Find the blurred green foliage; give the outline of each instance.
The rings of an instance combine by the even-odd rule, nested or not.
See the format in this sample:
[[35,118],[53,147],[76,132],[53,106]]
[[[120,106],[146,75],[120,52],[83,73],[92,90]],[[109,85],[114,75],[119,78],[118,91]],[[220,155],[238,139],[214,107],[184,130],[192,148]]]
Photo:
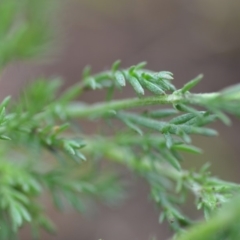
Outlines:
[[[102,160],[107,160],[122,165],[146,180],[149,185],[152,199],[162,210],[159,221],[167,220],[181,240],[198,239],[238,239],[239,232],[235,223],[240,217],[237,201],[233,202],[233,206],[224,208],[214,217],[219,208],[239,193],[240,188],[238,184],[223,181],[210,175],[208,167],[204,166],[199,172],[182,169],[182,152],[193,154],[200,154],[202,150],[192,144],[191,136],[194,134],[206,136],[217,136],[217,131],[205,126],[219,119],[226,124],[231,124],[225,112],[239,117],[240,89],[239,85],[228,88],[216,93],[200,94],[191,93],[193,87],[199,83],[202,77],[201,75],[192,80],[179,89],[172,84],[173,74],[167,71],[155,72],[145,69],[146,63],[144,62],[126,69],[120,68],[120,61],[116,61],[110,70],[93,75],[89,67],[84,70],[82,81],[59,94],[62,82],[58,79],[38,79],[33,83],[25,87],[17,100],[11,101],[7,96],[0,105],[0,155],[0,239],[16,239],[21,225],[30,224],[35,238],[39,237],[39,231],[42,227],[49,231],[55,230],[53,224],[47,217],[39,197],[47,191],[51,196],[56,207],[61,210],[67,203],[79,211],[83,211],[87,199],[100,199],[108,203],[123,197],[122,182],[115,168],[108,164],[104,165]],[[49,23],[53,1],[41,0],[1,0],[0,5],[0,65],[1,69],[14,60],[26,59],[43,54],[51,39]],[[75,122],[75,119],[103,119],[111,126],[112,136],[104,132],[100,135],[89,136],[80,128],[81,124]],[[181,211],[181,206],[190,192],[195,198],[196,207],[203,210],[207,223],[198,225]],[[107,93],[107,101],[89,105],[76,100],[85,90],[105,89]],[[129,99],[113,100],[114,92],[123,88],[128,84],[138,96]],[[197,226],[185,234],[185,228],[193,225]],[[157,106],[158,110],[151,110],[150,106]],[[114,123],[119,120],[123,125]],[[150,107],[147,111],[141,107]]]

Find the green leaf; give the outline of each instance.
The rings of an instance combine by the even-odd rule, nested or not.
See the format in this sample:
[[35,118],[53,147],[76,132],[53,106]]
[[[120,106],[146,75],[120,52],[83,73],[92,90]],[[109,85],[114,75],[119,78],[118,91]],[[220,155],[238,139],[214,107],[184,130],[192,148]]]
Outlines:
[[119,71],[117,71],[114,75],[116,80],[119,85],[123,87],[124,86],[126,85],[126,81],[124,76],[123,73],[122,73]]
[[181,115],[177,117],[170,120],[170,123],[173,124],[182,124],[187,122],[193,118],[197,116],[196,115],[192,113],[186,113],[188,114]]
[[188,106],[184,104],[176,104],[175,107],[177,110],[185,112],[192,113],[198,116],[201,116],[200,112],[192,107]]
[[24,206],[22,206],[18,208],[19,212],[21,213],[22,217],[25,221],[29,222],[33,219],[32,218],[30,214]]
[[44,216],[41,216],[41,218],[39,220],[40,225],[47,231],[51,233],[54,233],[56,230],[56,228],[52,221]]
[[7,136],[3,135],[0,135],[0,139],[5,140],[11,140],[11,138]]
[[82,91],[82,82],[80,83],[78,83],[69,88],[60,96],[59,101],[59,102],[64,103],[70,102],[69,101],[74,99],[80,95]]
[[163,223],[163,221],[164,221],[166,217],[165,212],[162,212],[160,215],[159,219],[159,223]]
[[160,110],[152,111],[147,113],[148,116],[152,118],[164,118],[172,116],[177,114],[178,112],[177,110],[173,109],[162,109]]
[[232,125],[231,124],[231,121],[228,116],[221,111],[216,111],[218,110],[214,111],[213,111],[216,116],[225,124],[228,126]]
[[157,72],[156,76],[161,79],[172,80],[174,79],[172,75],[174,75],[170,72],[166,71],[162,71],[158,73]]
[[240,83],[236,84],[232,86],[228,87],[224,89],[220,92],[223,96],[229,100],[239,100],[240,98],[240,84],[238,84]]
[[163,89],[167,91],[168,90],[173,92],[177,90],[176,89],[174,85],[169,82],[169,80],[163,80],[159,82],[159,84]]
[[86,66],[83,70],[83,71],[82,75],[83,79],[88,79],[86,78],[90,77],[91,73],[91,67],[90,66]]
[[169,152],[163,150],[162,152],[161,150],[161,153],[167,162],[169,162],[169,164],[173,166],[176,170],[180,171],[181,170],[181,166],[178,160]]
[[200,75],[199,75],[195,78],[186,84],[185,84],[181,90],[182,93],[186,93],[187,92],[193,88],[195,86],[202,80],[203,76],[201,73]]
[[0,105],[0,109],[2,110],[3,108],[7,107],[7,106],[9,103],[11,99],[11,96],[8,96],[5,98],[4,99]]
[[64,142],[63,146],[66,151],[71,155],[75,155],[75,150],[73,148],[68,142]]
[[144,90],[138,80],[138,79],[134,77],[131,77],[127,79],[137,93],[141,95],[144,95]]
[[94,90],[98,88],[100,88],[100,86],[93,77],[89,77],[87,80],[91,88]]
[[79,151],[76,151],[76,156],[77,154],[78,158],[84,161],[86,161],[87,160],[85,156]]
[[186,152],[191,153],[198,154],[202,153],[202,150],[199,148],[191,145],[181,144],[176,144],[172,146],[172,150],[173,149]]
[[146,88],[151,92],[152,92],[157,95],[161,95],[165,94],[164,90],[160,88],[160,87],[155,84],[150,82],[151,81],[143,80],[139,79],[139,81],[142,85],[142,86]]
[[216,119],[217,118],[216,115],[210,115],[207,113],[206,113],[201,116],[197,116],[193,118],[184,124],[198,126],[203,126],[210,123],[214,122]]
[[16,231],[18,227],[20,227],[22,225],[23,221],[22,216],[18,208],[17,209],[18,205],[16,203],[12,203],[10,207],[10,212],[13,223],[13,230]]
[[6,111],[5,107],[3,107],[1,111],[0,109],[0,123],[2,124],[3,123],[5,119]]
[[123,119],[124,123],[131,129],[135,131],[140,135],[142,136],[143,134],[142,130],[137,126],[129,121],[125,119]]
[[189,134],[190,133],[203,135],[208,136],[217,136],[218,134],[219,133],[215,130],[210,128],[200,127],[196,127],[184,125],[180,125],[180,127],[184,132]]
[[171,133],[165,133],[164,136],[166,140],[166,146],[170,149],[173,145],[173,140],[170,134]]
[[147,65],[147,62],[143,61],[145,62],[141,62],[135,66],[135,70],[139,70],[143,68]]
[[15,199],[15,200],[20,202],[24,204],[28,204],[29,202],[29,198],[24,194],[16,190],[14,191],[13,189],[11,192],[11,197]]
[[128,73],[132,76],[136,75],[134,74],[136,69],[136,66],[132,66],[128,69]]
[[178,133],[180,137],[183,137],[181,138],[185,141],[184,142],[189,144],[190,142],[191,144],[191,138],[188,134],[181,130],[179,130],[179,133]]
[[113,72],[115,72],[119,69],[121,62],[122,61],[118,60],[114,62],[111,69],[112,69]]

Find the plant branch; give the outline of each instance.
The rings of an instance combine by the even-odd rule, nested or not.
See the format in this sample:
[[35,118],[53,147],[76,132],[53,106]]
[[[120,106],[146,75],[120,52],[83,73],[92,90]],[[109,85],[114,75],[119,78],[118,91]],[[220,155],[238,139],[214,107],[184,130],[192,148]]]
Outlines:
[[[102,156],[113,162],[124,165],[131,171],[150,172],[156,171],[159,175],[164,176],[170,179],[176,183],[180,181],[185,180],[185,185],[195,196],[199,195],[197,190],[192,184],[192,180],[198,180],[202,178],[202,174],[185,170],[178,171],[171,166],[162,162],[154,161],[146,156],[144,156],[140,159],[134,155],[131,151],[128,151],[125,147],[118,146],[118,142],[115,141],[114,138],[95,138],[85,138],[87,145],[84,150],[86,154],[93,154],[96,152],[101,152]],[[208,184],[214,184],[218,182],[222,184],[225,184],[234,188],[238,189],[240,188],[238,184],[226,182],[213,177],[208,177]],[[188,179],[188,177],[192,177]]]
[[66,108],[66,113],[68,117],[86,118],[92,116],[97,116],[105,114],[113,111],[124,110],[139,107],[158,105],[174,104],[181,103],[192,103],[193,101],[199,104],[200,102],[196,101],[200,95],[202,99],[207,100],[215,97],[220,93],[209,93],[204,95],[196,94],[174,94],[159,96],[140,98],[133,98],[121,100],[114,100],[116,101],[98,103],[91,105],[82,105],[77,102],[68,104]]

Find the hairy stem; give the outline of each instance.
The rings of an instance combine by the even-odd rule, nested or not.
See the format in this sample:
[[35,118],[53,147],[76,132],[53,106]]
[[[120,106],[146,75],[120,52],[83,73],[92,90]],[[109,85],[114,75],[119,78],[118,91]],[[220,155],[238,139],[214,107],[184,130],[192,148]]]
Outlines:
[[201,96],[200,94],[174,94],[159,96],[140,98],[134,98],[121,100],[117,100],[109,102],[98,103],[91,105],[87,105],[83,106],[77,102],[69,104],[66,108],[66,113],[69,117],[73,117],[84,118],[91,116],[97,116],[102,115],[108,113],[112,111],[124,110],[133,108],[138,107],[158,105],[174,104],[179,103],[192,103],[194,98],[194,103],[200,103],[196,100],[200,97],[205,99],[214,98],[219,93],[208,93],[210,94],[205,94]]

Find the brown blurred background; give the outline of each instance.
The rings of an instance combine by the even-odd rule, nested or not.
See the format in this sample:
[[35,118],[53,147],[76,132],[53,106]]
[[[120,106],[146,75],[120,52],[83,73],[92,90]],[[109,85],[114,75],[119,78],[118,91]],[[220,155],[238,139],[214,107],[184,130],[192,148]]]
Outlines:
[[[240,1],[236,0],[131,0],[61,0],[61,5],[55,19],[55,42],[50,55],[51,61],[34,61],[34,63],[16,63],[6,69],[1,84],[0,94],[2,98],[7,94],[17,94],[25,81],[34,80],[34,76],[45,76],[60,75],[69,84],[79,81],[83,67],[90,64],[95,72],[106,69],[117,59],[121,59],[125,67],[147,60],[149,68],[157,71],[162,70],[168,70],[174,73],[176,86],[179,87],[199,73],[204,73],[205,77],[201,84],[194,90],[198,92],[205,91],[209,92],[218,90],[230,84],[239,83],[240,75]],[[147,240],[152,236],[156,236],[159,240],[168,238],[171,234],[166,225],[158,225],[158,218],[159,212],[147,197],[148,187],[140,180],[132,179],[133,183],[129,187],[130,191],[129,198],[119,208],[110,208],[101,205],[85,217],[68,210],[63,214],[56,213],[50,206],[47,208],[51,217],[56,223],[58,227],[57,235],[53,236],[43,234],[41,239],[50,240],[56,239],[61,240],[96,240],[100,239],[107,240]],[[239,134],[240,124],[234,119],[233,128],[228,128],[220,124],[216,124],[222,135],[217,139],[199,139],[195,141],[205,149],[205,155],[189,160],[192,166],[201,166],[207,158],[213,161],[213,173],[222,177],[227,180],[240,181],[239,171],[240,167],[238,160],[240,152],[238,147],[240,140]],[[102,95],[86,95],[83,100],[90,102],[100,101]],[[31,239],[25,230],[22,239]],[[126,96],[132,95],[132,91],[127,89]],[[191,215],[191,209],[186,209]]]

